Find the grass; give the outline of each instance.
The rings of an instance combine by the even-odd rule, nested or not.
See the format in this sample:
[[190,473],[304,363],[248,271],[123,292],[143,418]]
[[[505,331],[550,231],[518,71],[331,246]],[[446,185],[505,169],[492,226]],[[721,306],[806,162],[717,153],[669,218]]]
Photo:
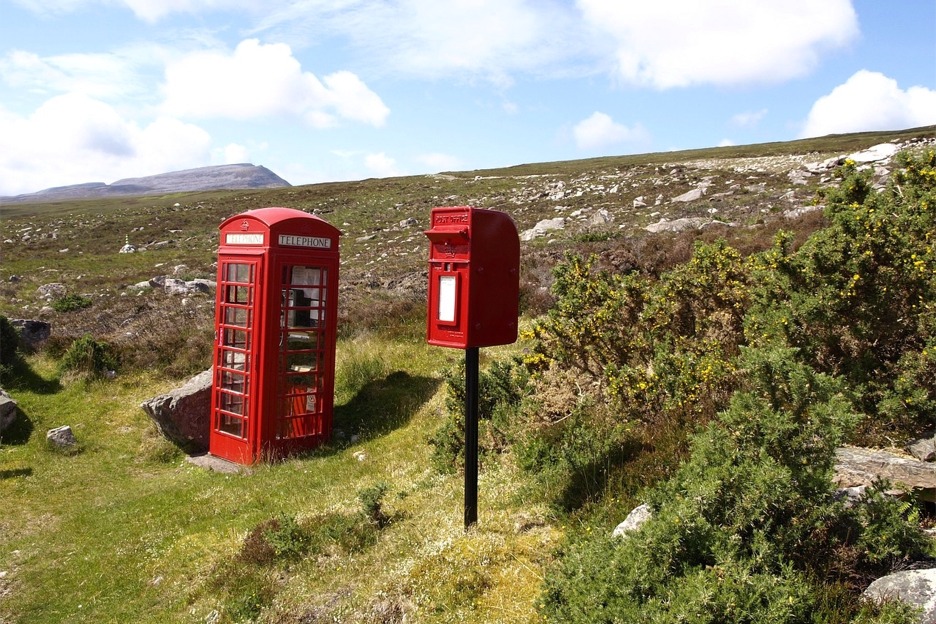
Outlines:
[[[232,475],[209,472],[185,462],[182,454],[157,435],[138,404],[173,385],[145,373],[117,380],[55,385],[55,361],[36,356],[29,361],[35,378],[15,393],[32,431],[27,439],[8,438],[0,449],[0,495],[5,507],[0,522],[0,622],[204,622],[217,612],[219,622],[245,621],[262,613],[262,621],[299,621],[316,613],[344,621],[396,621],[393,614],[412,613],[420,622],[532,622],[543,570],[560,535],[546,509],[528,505],[518,498],[519,476],[505,466],[481,474],[479,527],[466,534],[462,526],[462,484],[459,476],[439,476],[429,467],[426,440],[443,408],[439,375],[461,352],[370,336],[339,343],[337,427],[344,429],[345,437],[314,453]],[[237,557],[249,532],[280,513],[292,517],[309,534],[338,517],[362,518],[360,493],[378,483],[387,484],[382,506],[390,521],[367,546],[355,552],[345,551],[338,541],[303,558],[266,565],[246,565]],[[63,424],[72,425],[81,449],[72,455],[55,452],[45,444],[44,431]]]

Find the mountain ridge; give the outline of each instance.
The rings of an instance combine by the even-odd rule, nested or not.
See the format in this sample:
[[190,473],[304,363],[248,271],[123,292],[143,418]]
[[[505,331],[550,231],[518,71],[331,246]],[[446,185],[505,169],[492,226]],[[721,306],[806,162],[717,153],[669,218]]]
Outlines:
[[140,177],[124,178],[109,184],[101,182],[92,182],[48,188],[37,192],[4,197],[0,197],[0,203],[8,204],[44,201],[87,199],[102,197],[135,196],[225,189],[226,190],[272,188],[289,187],[291,184],[267,168],[249,163],[240,163],[194,168]]

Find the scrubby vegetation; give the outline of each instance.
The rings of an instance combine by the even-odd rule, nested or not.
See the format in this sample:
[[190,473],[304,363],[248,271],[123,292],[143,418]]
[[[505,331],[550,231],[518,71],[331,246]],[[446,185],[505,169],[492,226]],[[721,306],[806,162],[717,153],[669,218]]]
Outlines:
[[[525,310],[519,344],[483,351],[481,376],[481,522],[471,532],[462,531],[463,371],[460,353],[424,345],[424,293],[408,293],[423,278],[396,205],[416,193],[420,208],[455,193],[500,198],[506,208],[529,191],[512,187],[517,178],[370,181],[352,197],[360,218],[354,235],[380,232],[394,251],[383,265],[352,235],[344,248],[334,438],[327,447],[238,475],[208,473],[183,462],[183,454],[156,433],[137,404],[207,366],[213,328],[210,297],[194,294],[184,305],[162,293],[129,286],[163,269],[210,277],[214,231],[189,231],[186,245],[153,246],[150,258],[110,255],[116,286],[70,298],[54,318],[57,332],[40,353],[22,354],[0,315],[3,385],[13,390],[24,414],[15,436],[0,445],[0,496],[8,505],[0,512],[0,621],[191,621],[191,622],[848,622],[903,624],[912,621],[909,610],[895,604],[873,606],[857,598],[874,577],[934,552],[919,527],[934,522],[914,500],[895,501],[883,482],[866,493],[859,505],[837,497],[831,479],[836,447],[843,443],[890,445],[933,427],[936,412],[936,151],[904,153],[884,186],[875,186],[870,172],[846,161],[832,184],[797,191],[825,208],[802,218],[767,219],[763,208],[741,207],[746,227],[639,236],[632,228],[585,229],[569,232],[564,244],[530,243],[524,250],[522,301]],[[123,243],[126,225],[138,232],[163,221],[188,228],[200,218],[214,228],[220,216],[257,205],[291,205],[324,213],[337,222],[357,216],[329,197],[349,190],[328,185],[244,195],[202,194],[168,213],[118,208],[97,223],[103,236]],[[74,455],[53,454],[30,433],[62,424],[65,417],[84,452]],[[647,503],[652,519],[623,539],[609,533],[637,504]],[[0,286],[8,297],[0,305],[6,314],[32,296],[38,277]],[[89,248],[56,276],[74,290],[73,275],[109,252]],[[639,175],[692,178],[657,162],[633,164]],[[39,260],[11,253],[15,271],[40,270]],[[39,239],[31,250],[57,258],[61,244]],[[557,163],[548,174],[569,179],[581,174]],[[528,225],[541,215],[517,212]]]

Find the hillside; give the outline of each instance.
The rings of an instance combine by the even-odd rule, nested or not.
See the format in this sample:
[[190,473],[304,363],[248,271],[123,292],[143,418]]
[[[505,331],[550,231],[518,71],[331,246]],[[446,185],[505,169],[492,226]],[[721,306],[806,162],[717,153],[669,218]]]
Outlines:
[[142,177],[121,179],[110,184],[94,182],[46,189],[38,192],[9,197],[0,197],[0,205],[20,203],[37,203],[110,197],[137,196],[225,189],[229,190],[271,188],[290,186],[287,182],[265,167],[248,164],[231,164],[190,169]]
[[[768,621],[741,617],[738,605],[768,604],[781,622],[827,621],[910,622],[898,613],[859,605],[857,596],[869,580],[921,549],[917,524],[933,525],[920,510],[879,500],[869,517],[845,510],[829,493],[830,450],[840,441],[896,439],[931,421],[936,389],[933,255],[928,164],[887,194],[900,148],[931,155],[936,145],[936,127],[793,142],[517,166],[512,168],[280,188],[5,204],[0,225],[0,316],[48,320],[54,335],[5,375],[4,384],[26,415],[0,442],[0,622],[542,622],[591,621],[638,606],[666,621],[682,621],[668,607],[716,605],[686,621]],[[138,405],[210,365],[214,293],[171,294],[152,278],[214,279],[219,222],[232,215],[263,206],[288,206],[316,213],[342,230],[335,440],[316,452],[231,475],[204,471],[159,435]],[[426,229],[432,206],[465,204],[506,211],[522,231],[521,339],[516,345],[482,350],[483,417],[479,525],[467,534],[462,528],[457,393],[461,352],[425,345]],[[610,540],[611,530],[644,501],[658,509],[645,551]],[[85,334],[114,358],[115,375],[94,376],[64,367]],[[80,446],[70,453],[46,446],[45,430],[71,424]]]

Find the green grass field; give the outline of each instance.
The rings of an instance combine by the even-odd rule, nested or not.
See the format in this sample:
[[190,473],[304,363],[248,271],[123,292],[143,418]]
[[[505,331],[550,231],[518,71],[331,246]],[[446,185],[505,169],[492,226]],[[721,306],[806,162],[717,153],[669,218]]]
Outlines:
[[[54,362],[37,358],[29,361],[36,376],[15,394],[25,416],[0,447],[0,571],[0,622],[244,622],[262,613],[262,621],[317,621],[315,613],[348,621],[391,621],[404,608],[426,622],[532,622],[543,569],[563,531],[546,508],[525,503],[519,477],[502,464],[481,473],[479,524],[467,534],[463,529],[461,476],[442,476],[430,467],[426,438],[436,426],[442,403],[440,372],[454,364],[462,352],[429,347],[422,343],[368,337],[339,343],[337,427],[344,436],[322,450],[279,463],[259,465],[234,476],[196,467],[157,433],[138,403],[172,385],[141,374],[117,380],[56,386]],[[319,541],[315,549],[294,560],[246,561],[239,555],[249,531],[278,514],[294,518],[305,534]],[[359,493],[381,482],[387,487],[381,505],[389,521],[382,529],[364,524]],[[46,445],[44,431],[63,424],[71,425],[79,441],[79,451],[65,454]],[[355,544],[342,544],[354,530],[366,532]]]

